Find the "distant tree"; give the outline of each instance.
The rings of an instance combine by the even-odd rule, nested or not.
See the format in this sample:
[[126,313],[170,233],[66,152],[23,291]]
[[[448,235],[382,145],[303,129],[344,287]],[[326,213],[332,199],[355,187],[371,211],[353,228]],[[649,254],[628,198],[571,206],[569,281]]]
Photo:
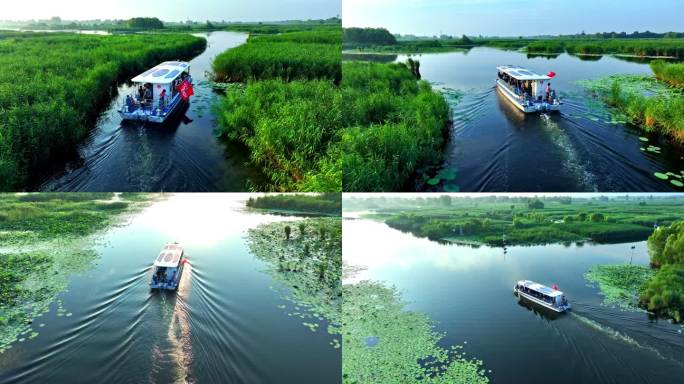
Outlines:
[[163,29],[164,25],[162,21],[155,17],[151,18],[143,17],[131,18],[127,23],[130,28],[139,29]]
[[605,221],[606,218],[605,217],[602,213],[592,213],[589,218],[591,222],[601,222]]
[[463,34],[461,39],[463,44],[469,45],[472,44],[472,41],[469,37],[464,34]]
[[575,221],[575,217],[570,215],[568,215],[564,217],[563,220],[566,223],[574,222]]
[[452,202],[451,197],[447,195],[442,195],[439,197],[440,205],[447,207],[450,207]]
[[588,217],[587,213],[583,212],[582,212],[578,214],[578,217],[579,221],[586,221],[587,219],[587,215]]
[[53,17],[52,16],[50,20],[52,24],[61,24],[62,21],[60,17],[56,16]]
[[365,45],[393,45],[397,44],[396,38],[386,28],[345,28],[343,31],[343,43]]
[[537,199],[533,199],[535,200],[530,200],[528,203],[528,207],[531,209],[542,209],[544,208],[544,204],[541,200]]
[[517,218],[516,217],[513,221],[513,227],[518,229],[523,227],[524,225],[521,219]]
[[302,239],[305,235],[306,226],[305,225],[303,222],[300,222],[298,226],[299,228],[300,233],[300,237],[302,237]]
[[291,232],[291,227],[289,226],[285,226],[284,230],[286,237],[287,240],[289,240]]
[[209,29],[214,29],[215,27],[208,19],[206,22],[206,27]]

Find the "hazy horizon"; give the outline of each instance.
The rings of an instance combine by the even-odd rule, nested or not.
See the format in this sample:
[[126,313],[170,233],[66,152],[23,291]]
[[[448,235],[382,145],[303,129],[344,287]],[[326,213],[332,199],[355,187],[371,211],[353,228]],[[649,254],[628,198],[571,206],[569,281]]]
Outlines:
[[583,32],[589,34],[599,32],[626,32],[641,31],[664,32],[684,30],[677,9],[681,8],[681,0],[653,0],[649,2],[638,0],[603,0],[599,2],[592,0],[548,0],[544,2],[525,0],[344,0],[342,8],[343,27],[383,27],[393,33],[429,36],[444,34],[448,35],[525,36],[571,34]]
[[19,21],[42,20],[58,17],[69,21],[128,19],[135,17],[155,17],[168,22],[177,22],[189,19],[197,21],[210,20],[214,21],[247,22],[322,19],[334,17],[341,13],[340,0],[259,0],[255,1],[235,0],[175,0],[171,1],[155,0],[99,0],[95,6],[90,0],[24,0],[3,9],[0,20],[5,21]]

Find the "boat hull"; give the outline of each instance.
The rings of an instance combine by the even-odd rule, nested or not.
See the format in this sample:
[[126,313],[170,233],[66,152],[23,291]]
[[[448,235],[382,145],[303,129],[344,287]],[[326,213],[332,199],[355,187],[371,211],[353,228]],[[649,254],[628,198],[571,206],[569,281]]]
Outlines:
[[188,103],[177,96],[164,110],[151,108],[137,108],[133,110],[129,110],[127,106],[123,106],[117,111],[123,120],[147,122],[160,124],[166,121],[178,111],[182,108],[183,105]]
[[530,302],[534,303],[540,306],[558,313],[563,313],[570,309],[570,305],[569,304],[562,306],[557,307],[552,305],[545,301],[523,292],[518,291],[514,286],[513,292],[521,299],[525,299]]
[[524,105],[519,96],[512,91],[500,80],[496,80],[497,89],[504,97],[508,101],[518,109],[525,113],[552,112],[560,111],[560,103],[551,103],[540,101],[528,101]]
[[178,269],[178,273],[176,279],[172,281],[160,282],[154,282],[150,283],[150,289],[155,290],[169,290],[176,291],[180,282],[184,267],[183,263]]

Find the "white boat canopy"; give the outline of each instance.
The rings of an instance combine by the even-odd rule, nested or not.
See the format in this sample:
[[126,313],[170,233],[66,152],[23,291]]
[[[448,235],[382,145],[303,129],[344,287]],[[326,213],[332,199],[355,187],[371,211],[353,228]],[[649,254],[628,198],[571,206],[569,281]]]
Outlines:
[[165,84],[173,82],[181,73],[189,68],[189,64],[187,62],[177,61],[168,61],[160,64],[137,76],[132,79],[133,82],[140,83]]
[[177,267],[180,261],[180,259],[183,253],[183,248],[179,244],[175,243],[168,243],[161,251],[154,263],[155,267]]
[[513,78],[517,80],[523,80],[521,81],[529,80],[534,81],[545,80],[549,80],[552,78],[545,75],[541,75],[534,72],[528,69],[522,67],[509,65],[503,65],[501,66],[497,66],[497,70],[507,74]]
[[563,291],[556,290],[538,283],[531,281],[527,280],[523,280],[518,283],[529,289],[543,294],[550,297],[555,297],[563,295]]

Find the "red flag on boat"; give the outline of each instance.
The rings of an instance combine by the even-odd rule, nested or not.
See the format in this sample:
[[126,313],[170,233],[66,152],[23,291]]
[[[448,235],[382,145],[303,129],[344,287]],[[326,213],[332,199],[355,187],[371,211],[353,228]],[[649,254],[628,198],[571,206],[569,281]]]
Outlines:
[[553,71],[552,71],[548,73],[547,76],[552,78],[556,76],[556,73]]
[[554,283],[552,286],[552,289],[557,290],[558,290],[558,288],[557,284]]
[[185,80],[185,81],[181,83],[178,87],[181,97],[184,101],[187,101],[194,93],[192,86],[189,82],[189,81]]

